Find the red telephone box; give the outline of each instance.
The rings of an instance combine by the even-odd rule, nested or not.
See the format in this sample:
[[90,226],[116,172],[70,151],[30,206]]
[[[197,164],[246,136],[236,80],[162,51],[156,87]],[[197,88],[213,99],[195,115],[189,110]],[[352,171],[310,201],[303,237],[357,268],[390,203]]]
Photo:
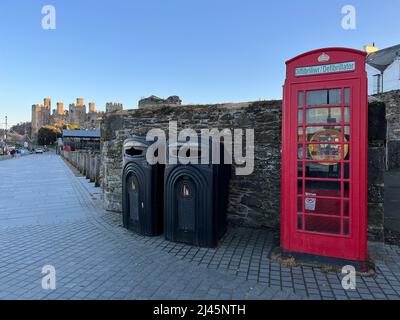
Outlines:
[[281,239],[281,245],[285,251],[302,253],[361,261],[367,261],[367,244],[366,240],[367,218],[367,149],[368,143],[367,124],[368,106],[366,65],[366,52],[343,48],[328,48],[308,52],[287,61],[287,75],[284,88],[282,154]]

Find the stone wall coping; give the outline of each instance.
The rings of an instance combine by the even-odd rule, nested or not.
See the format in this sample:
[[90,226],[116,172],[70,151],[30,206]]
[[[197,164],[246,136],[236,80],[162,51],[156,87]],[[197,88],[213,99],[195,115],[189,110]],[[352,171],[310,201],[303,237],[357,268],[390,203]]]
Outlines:
[[129,115],[150,114],[167,112],[182,112],[194,110],[214,108],[215,109],[226,110],[230,109],[235,110],[258,107],[277,107],[281,108],[282,104],[282,100],[261,100],[257,101],[234,103],[208,104],[191,104],[175,106],[163,106],[159,108],[130,109],[118,111],[111,114],[106,114],[106,116],[125,116]]

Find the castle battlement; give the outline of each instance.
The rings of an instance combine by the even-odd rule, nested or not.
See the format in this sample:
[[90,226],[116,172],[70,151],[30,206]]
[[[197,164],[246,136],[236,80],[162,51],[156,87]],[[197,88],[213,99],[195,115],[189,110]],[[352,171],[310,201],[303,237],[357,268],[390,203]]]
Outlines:
[[[62,121],[70,125],[74,125],[83,130],[100,130],[100,125],[104,112],[96,110],[94,101],[88,103],[89,108],[87,109],[83,98],[77,98],[75,103],[68,104],[68,110],[64,110],[64,103],[60,102],[57,102],[57,108],[51,111],[51,98],[45,98],[42,104],[36,104],[32,105],[32,139],[36,140],[40,128],[46,125],[53,125],[57,122]],[[123,103],[108,102],[106,105],[106,112],[111,112],[121,110],[123,110]]]

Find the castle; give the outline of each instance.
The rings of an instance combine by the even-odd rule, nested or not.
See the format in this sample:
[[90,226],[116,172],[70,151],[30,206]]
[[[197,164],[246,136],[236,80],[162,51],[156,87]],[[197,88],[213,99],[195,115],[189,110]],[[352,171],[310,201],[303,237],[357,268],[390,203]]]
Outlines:
[[[95,111],[95,102],[90,102],[88,112],[83,98],[77,98],[76,103],[70,104],[68,110],[64,110],[64,104],[61,102],[57,102],[57,108],[52,110],[51,105],[51,98],[45,98],[43,105],[35,104],[32,107],[32,131],[31,136],[36,142],[38,133],[40,128],[46,125],[53,125],[57,122],[63,121],[70,125],[74,125],[83,130],[100,130],[100,123],[105,112]],[[113,103],[111,102],[106,104],[106,112],[112,112],[122,110],[124,106],[120,103]]]

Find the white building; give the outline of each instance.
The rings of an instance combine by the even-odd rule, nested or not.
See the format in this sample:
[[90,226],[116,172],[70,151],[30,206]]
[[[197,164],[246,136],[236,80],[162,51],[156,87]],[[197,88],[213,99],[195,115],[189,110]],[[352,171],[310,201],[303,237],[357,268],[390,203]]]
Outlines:
[[368,88],[368,92],[370,95],[400,89],[400,45],[396,45],[388,48],[369,53],[367,57]]

